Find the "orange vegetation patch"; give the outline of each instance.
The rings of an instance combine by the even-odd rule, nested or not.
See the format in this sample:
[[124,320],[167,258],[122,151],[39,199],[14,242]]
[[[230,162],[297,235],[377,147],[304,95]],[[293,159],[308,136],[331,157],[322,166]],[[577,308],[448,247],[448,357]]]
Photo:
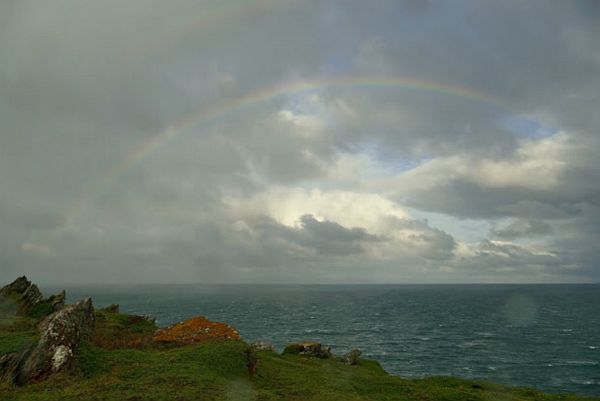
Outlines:
[[237,330],[224,323],[211,321],[202,316],[198,316],[183,322],[158,330],[154,336],[154,341],[159,342],[175,342],[188,344],[201,342],[218,339],[225,340],[240,340],[241,338]]

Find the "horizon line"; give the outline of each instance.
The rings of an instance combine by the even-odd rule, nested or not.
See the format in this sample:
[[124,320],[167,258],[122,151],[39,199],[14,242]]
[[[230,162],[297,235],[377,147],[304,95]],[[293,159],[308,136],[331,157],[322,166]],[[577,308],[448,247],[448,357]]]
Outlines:
[[38,284],[41,286],[67,286],[96,287],[107,286],[120,287],[125,286],[132,287],[155,286],[289,286],[318,286],[322,287],[327,286],[400,286],[404,285],[411,286],[442,285],[452,286],[477,285],[572,285],[600,285],[600,282],[453,282],[449,283],[441,282],[436,282],[386,283],[276,283],[227,283],[223,282],[211,283],[204,283],[200,282],[190,283],[132,283],[128,282],[120,283],[70,283],[66,284],[48,283]]

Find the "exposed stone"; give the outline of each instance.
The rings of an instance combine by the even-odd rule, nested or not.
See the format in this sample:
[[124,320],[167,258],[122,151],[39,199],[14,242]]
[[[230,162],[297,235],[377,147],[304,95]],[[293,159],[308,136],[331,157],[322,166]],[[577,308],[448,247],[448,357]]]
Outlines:
[[350,365],[357,365],[359,362],[359,358],[362,353],[363,352],[358,349],[354,349],[342,356],[342,361],[347,364]]
[[46,302],[50,303],[53,312],[55,312],[61,309],[65,306],[66,293],[63,289],[59,294],[53,295],[49,297],[46,301]]
[[157,342],[172,342],[188,344],[197,343],[216,339],[227,340],[239,340],[241,338],[237,330],[227,324],[219,322],[213,322],[202,316],[198,316],[193,318],[159,330],[156,332],[153,339]]
[[256,341],[252,343],[251,342],[250,347],[251,349],[257,351],[268,351],[275,352],[275,348],[274,345],[268,342],[262,341]]
[[317,342],[305,342],[301,343],[296,343],[290,344],[284,348],[283,354],[294,354],[323,359],[328,358],[332,356],[330,347],[326,347]]
[[0,289],[0,302],[2,306],[1,310],[4,315],[26,315],[38,304],[43,300],[42,295],[38,287],[27,279],[26,276],[23,276],[16,279],[16,280]]
[[59,371],[69,360],[72,357],[73,353],[72,349],[64,345],[59,345],[55,350],[52,356],[52,371]]
[[73,352],[82,341],[90,339],[93,333],[95,323],[94,310],[91,299],[87,298],[72,305],[68,305],[45,318],[39,325],[41,336],[39,342],[21,356],[15,380],[19,385],[42,380],[51,373],[61,371],[67,368],[72,360]]

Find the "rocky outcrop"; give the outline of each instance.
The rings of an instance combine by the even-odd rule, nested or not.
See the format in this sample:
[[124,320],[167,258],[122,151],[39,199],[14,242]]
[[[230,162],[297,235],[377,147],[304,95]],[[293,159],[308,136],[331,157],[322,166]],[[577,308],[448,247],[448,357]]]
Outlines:
[[349,365],[356,365],[359,363],[359,359],[362,353],[363,352],[358,349],[352,349],[351,351],[346,354],[345,353],[342,357],[342,361],[345,363]]
[[24,316],[41,317],[57,311],[64,307],[65,303],[66,294],[64,290],[58,294],[53,295],[46,299],[43,298],[42,294],[37,286],[28,280],[26,276],[18,277],[14,282],[5,286],[0,289],[0,315],[5,316]]
[[266,351],[275,352],[275,348],[273,344],[265,341],[256,341],[250,344],[250,348],[254,351]]
[[65,306],[66,292],[63,290],[58,294],[50,296],[47,300],[51,307],[53,312],[55,312],[61,309]]
[[328,358],[332,356],[330,347],[326,347],[317,342],[305,342],[301,343],[296,343],[290,344],[284,348],[283,354],[294,354],[323,359]]
[[153,340],[156,342],[170,342],[187,344],[198,343],[213,340],[240,340],[241,338],[237,330],[230,326],[224,323],[211,321],[202,316],[198,316],[183,322],[158,330],[155,334]]
[[6,315],[26,315],[34,309],[36,305],[40,304],[43,300],[42,294],[37,286],[29,281],[25,276],[23,276],[16,279],[16,280],[0,289],[0,303],[2,303],[2,312]]
[[91,299],[87,298],[72,305],[68,305],[47,317],[40,323],[39,328],[41,334],[39,342],[20,356],[16,373],[14,377],[15,382],[20,385],[45,379],[49,374],[67,369],[73,358],[74,351],[82,341],[90,339],[93,333],[95,322],[94,310]]

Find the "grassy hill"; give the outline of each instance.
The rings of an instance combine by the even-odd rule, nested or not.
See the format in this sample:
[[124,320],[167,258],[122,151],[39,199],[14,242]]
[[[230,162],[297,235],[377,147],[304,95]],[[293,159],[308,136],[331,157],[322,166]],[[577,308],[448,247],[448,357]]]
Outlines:
[[[0,385],[0,401],[13,401],[60,400],[64,401],[107,400],[123,401],[160,400],[246,400],[347,401],[370,400],[376,401],[395,400],[484,400],[488,401],[533,400],[589,400],[594,399],[571,395],[549,395],[531,389],[513,388],[486,382],[465,380],[448,377],[435,377],[417,380],[409,380],[387,374],[376,361],[363,360],[356,366],[345,365],[339,358],[316,359],[298,355],[282,355],[269,351],[256,351],[257,371],[251,376],[247,367],[248,345],[242,341],[210,341],[199,344],[177,346],[153,343],[150,339],[156,328],[152,321],[133,316],[100,310],[96,312],[96,331],[93,339],[78,348],[74,366],[68,373],[57,374],[42,382],[17,388],[6,379]],[[35,319],[16,318],[0,321],[0,354],[20,349],[35,338]]]

